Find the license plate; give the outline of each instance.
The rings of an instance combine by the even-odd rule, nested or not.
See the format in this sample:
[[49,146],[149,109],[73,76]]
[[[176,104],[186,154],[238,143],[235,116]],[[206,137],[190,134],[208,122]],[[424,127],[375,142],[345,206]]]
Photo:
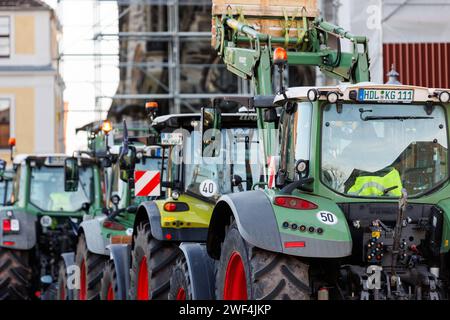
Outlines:
[[379,102],[389,102],[393,103],[397,102],[410,103],[413,101],[414,91],[412,90],[391,90],[381,89],[383,90],[377,89],[359,89],[358,96],[358,100],[368,102],[374,101]]
[[182,133],[161,133],[161,145],[166,145],[170,146],[171,145],[181,145],[183,136]]

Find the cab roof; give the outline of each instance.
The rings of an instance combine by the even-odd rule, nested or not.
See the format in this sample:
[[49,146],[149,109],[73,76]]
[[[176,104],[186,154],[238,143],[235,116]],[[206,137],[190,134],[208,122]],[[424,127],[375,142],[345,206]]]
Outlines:
[[[170,128],[175,129],[182,127],[187,128],[192,127],[192,121],[200,121],[201,113],[187,113],[185,114],[172,114],[156,117],[153,121],[152,126],[158,130]],[[256,114],[252,111],[248,112],[230,113],[222,113],[221,116],[223,124],[227,127],[232,126],[237,127],[242,126],[245,122],[247,126],[251,125],[254,121],[256,127]],[[242,117],[244,116],[250,116],[248,117]],[[253,120],[252,116],[255,116]]]
[[[55,153],[57,154],[19,154],[15,155],[13,159],[13,163],[14,165],[18,165],[28,160],[34,160],[42,162],[51,157],[56,158],[61,158],[65,159],[69,157],[68,155],[60,153]],[[94,161],[92,158],[86,155],[82,155],[80,159],[84,162],[89,162]]]
[[[287,97],[293,99],[307,99],[307,94],[310,89],[315,89],[321,91],[335,91],[340,93],[343,100],[351,100],[349,97],[350,92],[360,89],[367,89],[408,90],[414,90],[414,102],[440,102],[435,92],[450,91],[450,89],[436,88],[430,88],[417,86],[397,84],[379,84],[371,82],[362,82],[355,84],[344,83],[334,86],[327,86],[317,87],[313,86],[307,87],[290,87],[286,92]],[[284,100],[284,95],[278,94],[275,98],[274,102],[276,102]],[[319,100],[326,100],[326,96],[322,96]]]

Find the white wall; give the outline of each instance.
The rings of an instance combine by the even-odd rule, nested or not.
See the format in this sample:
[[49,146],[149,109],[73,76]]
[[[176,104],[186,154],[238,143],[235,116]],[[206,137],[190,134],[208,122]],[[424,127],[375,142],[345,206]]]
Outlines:
[[[379,83],[383,83],[383,34],[384,34],[381,23],[383,6],[383,0],[340,0],[340,6],[338,12],[338,24],[345,29],[356,35],[366,36],[369,40],[370,69],[373,82]],[[341,44],[347,43],[342,47],[344,51],[350,49],[350,42],[346,41]]]
[[421,43],[428,42],[435,43],[450,42],[450,1],[446,0],[433,0],[429,1],[417,0],[411,0],[402,6],[403,0],[385,0],[383,3],[383,39],[384,43]]

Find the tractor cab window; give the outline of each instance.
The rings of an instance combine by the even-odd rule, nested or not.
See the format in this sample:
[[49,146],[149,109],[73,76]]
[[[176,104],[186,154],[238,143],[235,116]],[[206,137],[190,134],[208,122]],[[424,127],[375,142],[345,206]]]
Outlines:
[[283,110],[280,120],[279,133],[279,146],[273,146],[280,148],[281,159],[279,164],[280,168],[286,172],[288,181],[292,181],[296,179],[295,174],[295,165],[298,160],[310,160],[310,154],[311,133],[312,113],[312,104],[309,102],[302,102],[297,103],[295,112],[289,114]]
[[0,205],[1,205],[5,206],[10,200],[12,195],[13,183],[11,180],[5,179],[4,180],[0,182]]
[[[221,130],[220,148],[217,157],[201,157],[201,136],[198,131],[194,131],[192,135],[187,139],[185,158],[189,161],[185,165],[185,174],[186,188],[188,192],[204,197],[208,198],[215,201],[223,194],[245,190],[250,190],[253,184],[259,181],[261,172],[258,160],[258,153],[259,149],[257,129],[253,128],[225,128]],[[234,184],[232,179],[237,177],[242,182],[238,185]]]
[[323,107],[322,125],[321,168],[321,179],[324,184],[335,191],[349,196],[370,197],[400,197],[401,189],[405,188],[410,196],[417,196],[433,190],[448,179],[448,148],[447,127],[444,109],[440,106],[428,107],[424,105],[368,104],[345,104],[338,108],[333,104],[329,104]]
[[84,167],[80,168],[80,176],[78,190],[75,192],[65,192],[64,185],[64,167],[39,166],[31,167],[30,196],[30,202],[42,211],[48,211],[57,212],[55,211],[72,212],[77,211],[81,209],[83,203],[92,203],[94,198],[93,195],[93,171],[92,167]]

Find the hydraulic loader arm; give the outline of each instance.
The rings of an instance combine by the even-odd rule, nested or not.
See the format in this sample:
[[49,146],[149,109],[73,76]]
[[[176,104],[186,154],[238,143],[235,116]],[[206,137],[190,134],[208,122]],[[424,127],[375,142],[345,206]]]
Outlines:
[[[288,65],[307,65],[319,67],[326,75],[344,82],[358,83],[359,82],[370,81],[368,47],[367,38],[353,35],[339,27],[319,19],[301,18],[302,26],[298,28],[297,37],[289,37],[289,30],[286,30],[284,37],[277,37],[256,31],[253,27],[237,20],[231,14],[226,14],[220,17],[216,15],[213,20],[215,25],[213,29],[213,45],[215,49],[222,58],[228,70],[240,77],[252,81],[256,95],[268,96],[273,95],[273,70],[274,62],[273,51],[274,47],[282,47],[287,48]],[[274,123],[264,121],[265,108],[257,108],[257,120],[264,147],[264,177],[268,178],[267,172],[269,159],[276,154],[273,147],[276,143],[273,133],[275,127]],[[329,42],[329,35],[349,40],[353,46],[351,52],[342,52],[339,40],[336,49],[331,48]]]
[[[271,80],[271,68],[273,64],[272,46],[281,46],[288,49],[288,65],[309,65],[319,67],[326,75],[344,82],[356,83],[370,80],[368,49],[368,42],[366,37],[354,35],[337,26],[317,18],[310,21],[305,20],[304,29],[300,32],[298,37],[273,37],[267,34],[260,33],[248,25],[244,24],[229,16],[225,16],[220,19],[216,17],[216,43],[215,48],[223,59],[227,67],[230,71],[243,78],[254,81],[257,91],[261,91]],[[337,40],[337,49],[330,48],[329,41],[330,35],[349,40],[352,44],[352,52],[342,52],[340,42]],[[262,92],[257,94],[269,94]]]

